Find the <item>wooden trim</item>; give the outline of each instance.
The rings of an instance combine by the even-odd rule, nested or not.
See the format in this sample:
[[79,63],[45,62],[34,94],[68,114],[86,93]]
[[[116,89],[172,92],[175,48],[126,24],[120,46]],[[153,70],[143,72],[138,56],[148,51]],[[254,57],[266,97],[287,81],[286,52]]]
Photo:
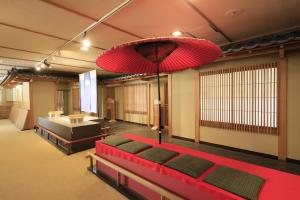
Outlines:
[[[91,140],[94,140],[99,138],[101,139],[107,137],[105,136],[109,136],[106,134],[102,134],[86,138],[83,138],[75,140],[68,140],[60,136],[48,129],[42,126],[38,125],[36,125],[36,128],[38,128],[44,131],[45,131],[52,136],[61,141],[65,144],[67,145],[83,142]],[[100,131],[107,131],[104,129],[102,130]]]
[[172,136],[172,108],[173,110],[172,101],[172,74],[169,74],[168,77],[168,132],[169,136]]
[[150,127],[151,121],[151,116],[150,112],[151,113],[150,111],[151,107],[150,108],[151,97],[150,88],[151,90],[151,85],[149,81],[147,83],[147,126]]
[[58,99],[57,94],[57,81],[54,81],[53,84],[53,90],[54,104],[54,109],[52,110],[57,110],[57,103]]
[[128,170],[112,162],[94,154],[89,152],[87,156],[87,158],[94,159],[99,162],[105,165],[123,175],[139,183],[153,191],[156,192],[161,195],[162,198],[166,198],[174,200],[183,200],[184,198],[156,184],[142,177],[135,174],[135,173]]
[[[3,46],[0,46],[0,48],[12,50],[17,51],[25,52],[34,54],[47,55],[48,55],[48,54],[40,52],[28,50],[15,48]],[[75,58],[63,56],[56,55],[55,57],[60,58],[73,60],[87,62],[91,63],[95,63],[95,61],[86,60]]]
[[123,110],[122,117],[123,119],[121,120],[125,121],[125,116],[126,118],[125,111],[125,98],[126,100],[125,95],[125,87],[124,84],[121,85],[122,89],[123,96],[122,96]]
[[34,112],[33,102],[34,104],[33,99],[33,81],[30,81],[29,84],[29,95],[30,101],[29,99],[30,108],[28,112],[28,125],[31,130],[34,126],[34,114],[33,110]]
[[278,159],[282,160],[286,160],[287,156],[287,94],[287,90],[288,68],[287,59],[286,59],[284,50],[283,48],[279,50],[279,64],[278,71],[279,69],[278,78],[279,83],[278,86],[278,125],[279,129],[278,146]]
[[200,74],[198,70],[196,70],[194,75],[195,83],[195,142],[199,142],[200,140],[200,123],[199,125],[200,117],[200,85]]
[[[68,65],[55,62],[49,62],[49,64],[60,66],[65,66],[70,67],[83,69],[87,69],[91,70],[95,68],[85,67],[72,65]],[[20,58],[5,56],[0,55],[1,58],[12,59],[25,61],[34,62],[40,62],[39,60],[35,60],[31,59]],[[101,70],[99,67],[98,71],[103,71],[105,70]],[[34,67],[25,67],[27,68],[31,68],[31,69]]]

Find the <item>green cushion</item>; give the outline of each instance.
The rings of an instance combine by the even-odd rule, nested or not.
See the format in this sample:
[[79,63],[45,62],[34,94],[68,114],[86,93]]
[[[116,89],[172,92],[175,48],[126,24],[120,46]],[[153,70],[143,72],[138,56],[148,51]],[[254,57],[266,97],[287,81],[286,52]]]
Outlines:
[[132,142],[130,142],[117,146],[117,148],[127,152],[135,154],[151,147],[152,147],[151,145],[140,142],[134,141]]
[[156,147],[144,151],[138,154],[140,157],[153,162],[158,163],[160,164],[165,162],[169,160],[179,154],[176,152],[165,149],[160,148]]
[[265,181],[265,180],[257,176],[227,167],[223,166],[219,166],[205,178],[204,181],[222,189],[238,195],[247,199],[255,200],[258,199],[259,192]]
[[116,146],[129,142],[133,141],[133,140],[117,136],[111,136],[113,137],[106,138],[106,139],[102,141],[102,143],[112,146],[116,147]]
[[165,164],[167,166],[171,168],[179,171],[195,178],[199,177],[200,175],[212,166],[214,165],[214,163],[210,161],[197,157],[186,154],[186,155],[181,156],[172,160]]

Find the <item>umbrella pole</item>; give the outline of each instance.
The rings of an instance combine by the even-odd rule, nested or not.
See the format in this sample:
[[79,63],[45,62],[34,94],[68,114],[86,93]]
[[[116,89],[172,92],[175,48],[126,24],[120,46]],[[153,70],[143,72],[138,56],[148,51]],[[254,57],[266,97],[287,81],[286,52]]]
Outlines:
[[158,89],[158,101],[159,105],[158,103],[159,118],[158,132],[159,134],[159,144],[161,144],[161,136],[162,132],[161,129],[162,131],[161,126],[161,103],[160,88],[160,84],[159,69],[159,63],[157,63],[157,73]]

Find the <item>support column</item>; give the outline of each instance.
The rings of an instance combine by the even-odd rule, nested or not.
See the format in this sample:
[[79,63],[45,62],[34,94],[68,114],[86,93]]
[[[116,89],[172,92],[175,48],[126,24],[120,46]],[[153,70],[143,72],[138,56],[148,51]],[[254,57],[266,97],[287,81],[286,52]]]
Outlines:
[[147,126],[150,127],[150,122],[151,118],[150,113],[151,113],[150,110],[151,109],[150,106],[151,97],[150,92],[150,88],[151,84],[150,86],[150,81],[147,81]]
[[285,56],[284,48],[280,48],[279,53],[279,57],[278,76],[279,80],[278,81],[278,95],[279,99],[278,104],[278,129],[279,133],[278,140],[278,159],[282,160],[286,160],[287,156],[287,91],[287,87],[288,69],[287,60]]
[[172,136],[172,108],[173,110],[172,103],[172,74],[169,74],[168,77],[168,114],[167,112],[168,116],[168,132],[169,136]]
[[198,70],[196,70],[194,75],[195,83],[195,142],[197,142],[197,144],[200,140],[200,123],[199,125],[200,117],[200,75]]

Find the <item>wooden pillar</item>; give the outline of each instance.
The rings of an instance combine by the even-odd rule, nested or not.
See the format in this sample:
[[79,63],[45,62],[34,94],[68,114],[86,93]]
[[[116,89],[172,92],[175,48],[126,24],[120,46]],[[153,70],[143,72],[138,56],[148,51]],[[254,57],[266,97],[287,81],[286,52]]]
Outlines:
[[199,125],[200,117],[200,75],[198,70],[196,70],[194,75],[195,83],[195,142],[199,142],[200,140],[200,123]]
[[57,110],[58,106],[57,108],[58,105],[57,104],[58,99],[57,94],[57,87],[58,81],[53,81],[53,86],[54,84],[53,88],[54,102],[54,109],[52,110]]
[[33,129],[35,124],[34,120],[33,103],[33,80],[31,79],[29,83],[29,106],[30,108],[28,112],[28,123],[29,129]]
[[122,94],[123,106],[123,111],[122,116],[124,122],[125,120],[125,103],[126,105],[125,98],[125,94],[126,96],[125,91],[125,87],[123,83],[121,87],[122,87],[122,92],[123,96]]
[[151,87],[150,81],[147,81],[147,126],[150,127],[150,122],[151,118],[150,113],[151,113],[150,110],[151,109],[150,106],[151,97],[150,92],[150,85]]
[[172,108],[173,110],[172,103],[172,74],[169,74],[168,77],[168,132],[169,136],[172,136]]
[[282,160],[286,160],[287,156],[287,94],[287,83],[288,73],[287,75],[288,69],[287,60],[285,56],[284,48],[280,48],[279,53],[279,57],[278,76],[279,80],[278,81],[278,95],[279,99],[278,104],[278,128],[279,132],[278,141],[278,159]]

